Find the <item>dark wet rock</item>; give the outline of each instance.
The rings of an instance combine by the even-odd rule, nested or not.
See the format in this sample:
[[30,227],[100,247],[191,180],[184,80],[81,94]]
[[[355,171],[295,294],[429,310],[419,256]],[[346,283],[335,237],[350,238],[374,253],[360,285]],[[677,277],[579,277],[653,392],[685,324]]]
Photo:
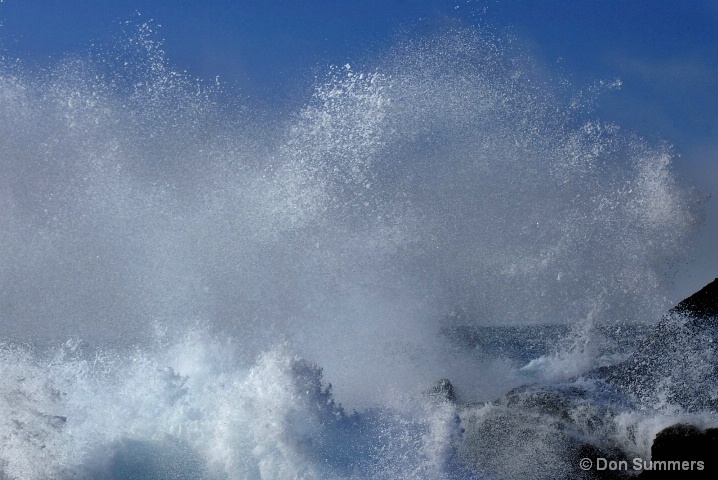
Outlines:
[[51,416],[47,416],[48,422],[51,425],[57,429],[62,428],[65,424],[67,421],[67,417],[58,415],[49,415]]
[[[620,449],[615,447],[608,449],[601,448],[589,443],[580,446],[572,455],[572,464],[579,467],[573,472],[574,476],[572,478],[584,480],[614,480],[632,478],[630,471],[630,467],[625,469],[615,469],[605,468],[609,461],[614,463],[624,462],[627,467],[630,465],[630,461]],[[587,460],[591,461],[586,468],[581,468],[582,462]],[[599,461],[605,462],[599,466]]]
[[570,434],[561,420],[549,415],[543,415],[495,404],[488,404],[481,408],[466,410],[461,413],[461,424],[466,430],[458,451],[460,458],[475,472],[482,478],[521,479],[530,474],[530,478],[560,479],[568,478],[573,468],[566,452],[571,444]]
[[[596,469],[596,462],[599,458],[608,461],[627,461],[627,455],[613,439],[610,423],[606,422],[607,417],[597,411],[585,412],[581,406],[571,407],[570,401],[553,395],[547,396],[538,395],[522,399],[519,404],[514,401],[489,403],[479,408],[467,408],[460,413],[461,423],[465,431],[457,453],[465,464],[481,478],[501,479],[566,480],[583,480],[627,478],[626,472],[616,472]],[[584,470],[580,461],[587,458],[592,460],[591,468]]]
[[[714,478],[718,469],[718,460],[715,455],[718,451],[718,429],[714,428],[703,431],[693,425],[677,424],[663,430],[657,434],[651,449],[651,470],[645,469],[637,478],[642,480],[651,479],[666,478],[668,469],[677,477],[684,478]],[[676,462],[680,462],[679,466]]]
[[543,415],[550,415],[569,423],[579,425],[582,429],[594,431],[598,428],[602,418],[620,412],[634,408],[632,402],[618,390],[609,385],[601,383],[585,383],[569,382],[569,383],[549,385],[525,385],[512,390],[495,403],[512,408],[517,408]]
[[616,366],[595,371],[593,375],[602,378],[633,396],[636,401],[649,408],[656,406],[660,402],[673,404],[687,411],[698,411],[709,410],[718,413],[718,315],[718,278],[697,293],[682,301],[660,320],[653,331],[627,360]]
[[455,402],[456,398],[453,386],[448,379],[440,379],[426,391],[426,395],[430,398],[435,400],[442,401]]
[[672,309],[672,312],[679,313],[690,314],[696,318],[705,320],[714,323],[718,322],[718,278],[717,278],[698,292],[685,299]]
[[626,456],[615,441],[615,425],[609,421],[614,416],[633,407],[629,399],[611,386],[600,382],[575,382],[555,385],[530,385],[517,388],[495,401],[476,407],[467,407],[461,412],[462,424],[466,430],[460,454],[475,471],[490,478],[524,479],[529,471],[532,479],[573,479],[623,478],[619,474],[596,470],[584,470],[580,468],[580,459],[591,456],[617,461],[624,460]]
[[578,387],[572,385],[562,386],[538,387],[534,385],[518,387],[511,391],[498,401],[499,404],[503,404],[510,408],[519,408],[545,415],[550,415],[567,422],[571,422],[570,410],[577,401],[585,400],[587,393]]
[[[549,385],[527,385],[514,389],[499,399],[485,404],[465,405],[460,414],[465,433],[459,452],[461,457],[475,472],[488,478],[517,479],[607,479],[636,478],[633,460],[635,453],[629,455],[624,433],[614,421],[619,415],[664,408],[668,405],[686,411],[718,411],[718,279],[673,308],[639,344],[635,352],[619,365],[599,369],[565,382]],[[718,450],[716,443],[718,428],[703,432],[690,425],[669,427],[658,434],[653,444],[651,460],[710,461]],[[596,469],[598,458],[603,462],[624,462],[624,470]],[[639,478],[657,478],[666,473],[644,471]],[[586,470],[579,467],[581,459],[591,459],[592,467]],[[478,343],[477,336],[468,336],[463,332],[464,337]],[[682,474],[680,478],[702,478]]]
[[586,458],[600,458],[612,461],[626,460],[626,454],[606,436],[604,438],[588,435],[580,420],[570,418],[569,414],[559,415],[544,412],[543,405],[535,409],[526,409],[497,404],[491,404],[479,409],[464,411],[462,415],[462,424],[466,429],[458,454],[469,467],[483,478],[551,480],[569,479],[574,480],[578,479],[625,478],[618,474],[591,469],[582,470],[580,460]]

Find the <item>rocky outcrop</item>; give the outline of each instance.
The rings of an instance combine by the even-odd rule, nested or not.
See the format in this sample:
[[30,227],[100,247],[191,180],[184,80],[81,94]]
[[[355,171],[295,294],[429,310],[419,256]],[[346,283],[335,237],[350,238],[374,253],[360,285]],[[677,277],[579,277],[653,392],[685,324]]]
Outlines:
[[602,458],[614,461],[626,460],[626,455],[614,440],[610,419],[618,413],[631,407],[620,393],[601,383],[566,383],[554,385],[532,385],[516,388],[496,401],[488,403],[479,408],[467,408],[462,414],[462,423],[466,430],[460,454],[473,470],[488,478],[515,479],[570,479],[623,478],[611,472],[599,472],[594,469],[584,470],[580,468],[581,458]]
[[718,277],[715,280],[699,291],[681,302],[671,310],[671,312],[689,314],[697,318],[702,319],[707,322],[714,323],[718,323]]
[[602,378],[628,393],[641,405],[651,407],[661,402],[677,406],[686,411],[692,412],[708,410],[718,412],[718,278],[697,293],[682,301],[661,319],[650,336],[644,340],[627,360],[616,366],[594,372],[595,376]]
[[451,382],[447,379],[441,379],[430,387],[425,393],[429,398],[435,401],[444,401],[452,403],[456,402],[456,397],[454,392],[454,388]]
[[[692,425],[677,424],[663,430],[657,434],[651,449],[651,463],[646,465],[652,468],[643,470],[637,478],[641,480],[660,479],[666,478],[667,471],[683,478],[715,478],[718,471],[718,461],[714,458],[718,450],[718,429],[714,428],[703,431]],[[680,468],[680,473],[676,472]],[[679,466],[676,462],[680,462]]]
[[[481,405],[465,406],[461,414],[462,424],[466,430],[460,452],[462,458],[476,472],[489,478],[580,479],[608,479],[635,478],[640,469],[635,468],[636,449],[626,448],[632,433],[625,431],[618,418],[649,416],[661,419],[665,412],[678,412],[696,415],[718,413],[718,278],[700,291],[681,302],[667,313],[627,360],[615,366],[595,370],[585,375],[555,385],[530,385],[516,388],[498,400]],[[643,460],[656,462],[657,469],[645,468],[638,478],[665,478],[667,467],[694,465],[690,472],[681,467],[680,478],[703,478],[711,467],[710,463],[718,450],[718,429],[701,430],[695,426],[679,423],[657,433],[651,449],[651,458]],[[597,468],[598,458],[603,462],[623,462],[624,469]],[[581,459],[591,461],[588,469],[581,468]],[[692,462],[705,461],[701,470]]]

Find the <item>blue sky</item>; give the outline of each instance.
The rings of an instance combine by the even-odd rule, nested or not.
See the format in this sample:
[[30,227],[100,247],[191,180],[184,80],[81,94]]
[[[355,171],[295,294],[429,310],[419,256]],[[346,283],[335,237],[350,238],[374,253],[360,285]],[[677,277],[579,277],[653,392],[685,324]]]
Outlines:
[[718,1],[642,0],[628,2],[617,0],[492,1],[440,0],[355,0],[351,1],[299,0],[254,1],[246,0],[66,0],[6,0],[0,7],[0,45],[8,57],[16,56],[29,63],[42,63],[68,53],[85,51],[90,44],[108,42],[119,33],[121,21],[134,19],[137,12],[158,26],[171,62],[192,75],[212,79],[217,76],[255,98],[279,102],[296,92],[298,86],[311,84],[313,74],[331,64],[354,63],[388,47],[398,32],[437,28],[450,23],[479,24],[500,31],[511,31],[547,67],[566,76],[579,87],[600,79],[622,78],[623,91],[602,100],[598,113],[649,137],[658,136],[687,149],[718,137]]
[[93,44],[110,44],[122,31],[121,22],[138,18],[153,19],[172,65],[198,78],[213,79],[218,76],[228,87],[239,89],[243,95],[269,105],[285,105],[310,88],[315,75],[326,71],[328,65],[368,61],[377,53],[389,48],[397,34],[436,30],[454,24],[475,25],[513,34],[544,68],[569,80],[577,88],[587,88],[598,80],[622,79],[622,89],[602,95],[594,113],[652,140],[663,139],[674,145],[680,156],[674,163],[679,174],[713,196],[707,205],[708,216],[696,265],[696,286],[718,274],[718,71],[718,0],[561,0],[549,1],[527,0],[354,0],[350,1],[302,0],[253,1],[249,0],[5,0],[0,5],[0,53],[7,59],[19,58],[26,65],[47,65],[69,54],[82,54]]

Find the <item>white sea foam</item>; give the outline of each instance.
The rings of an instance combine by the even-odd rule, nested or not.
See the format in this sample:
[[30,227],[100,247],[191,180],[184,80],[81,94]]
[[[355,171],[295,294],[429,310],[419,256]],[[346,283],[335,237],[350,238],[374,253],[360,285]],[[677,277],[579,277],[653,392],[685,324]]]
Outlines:
[[2,346],[0,411],[3,419],[0,464],[7,478],[252,478],[443,478],[445,466],[452,460],[452,446],[461,433],[454,407],[447,403],[434,404],[423,398],[405,398],[381,409],[349,413],[336,403],[319,367],[296,356],[285,346],[263,353],[250,368],[238,367],[235,347],[197,331],[175,345],[158,342],[151,351],[94,351],[74,341],[38,354],[14,346]]

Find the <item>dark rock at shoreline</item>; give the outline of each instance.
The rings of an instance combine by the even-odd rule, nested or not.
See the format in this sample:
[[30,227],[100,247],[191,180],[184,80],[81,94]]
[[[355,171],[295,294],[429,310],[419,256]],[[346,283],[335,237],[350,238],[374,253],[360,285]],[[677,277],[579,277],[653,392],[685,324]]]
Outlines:
[[627,360],[613,367],[597,370],[590,375],[601,378],[629,393],[638,403],[649,407],[661,402],[668,402],[690,412],[709,410],[718,413],[718,278],[698,292],[681,302],[662,318],[653,331]]
[[591,467],[585,470],[579,468],[575,470],[573,478],[583,480],[616,480],[632,478],[626,471],[607,469],[599,469],[597,465],[597,459],[604,459],[608,461],[629,463],[629,461],[621,450],[616,448],[607,451],[589,443],[580,446],[576,452],[572,455],[573,465],[580,465],[581,460],[588,459],[591,461]]
[[[477,408],[468,407],[460,414],[466,430],[460,455],[473,470],[490,478],[527,479],[526,472],[532,472],[530,479],[609,479],[626,478],[625,472],[602,471],[595,468],[597,458],[618,462],[626,460],[626,455],[615,441],[611,439],[613,426],[609,420],[619,413],[634,408],[629,400],[613,387],[602,382],[570,382],[553,385],[527,385],[514,389],[499,399]],[[585,458],[591,459],[594,467],[583,471],[580,461]]]
[[[718,461],[715,456],[718,451],[718,429],[714,428],[703,431],[692,425],[677,424],[663,430],[657,434],[651,449],[652,470],[644,470],[637,478],[641,480],[665,478],[667,470],[676,471],[680,468],[680,473],[674,473],[682,478],[714,478],[718,469]],[[679,466],[676,462],[681,462]]]
[[694,294],[682,301],[671,310],[670,312],[690,314],[695,317],[710,321],[714,323],[718,322],[718,278],[717,278],[698,292]]
[[[718,412],[718,278],[697,293],[682,301],[666,314],[647,337],[641,340],[635,352],[623,362],[611,367],[600,368],[578,378],[551,385],[525,385],[514,389],[499,399],[480,405],[465,405],[460,415],[466,432],[459,453],[465,463],[476,472],[489,478],[582,479],[590,480],[636,478],[629,447],[616,441],[621,435],[614,420],[620,414],[659,409],[669,406],[688,412]],[[691,425],[675,425],[661,431],[656,437],[651,450],[653,461],[705,461],[705,470],[677,473],[682,478],[703,478],[708,470],[718,448],[718,428],[701,431]],[[598,459],[625,463],[628,467],[622,470],[596,469]],[[664,471],[646,470],[637,478],[666,478]],[[478,345],[477,337],[455,329],[450,333],[459,334]],[[585,471],[579,462],[586,459],[592,460],[592,466]]]
[[448,379],[440,379],[425,392],[428,397],[434,400],[443,401],[454,403],[456,399],[453,386]]

